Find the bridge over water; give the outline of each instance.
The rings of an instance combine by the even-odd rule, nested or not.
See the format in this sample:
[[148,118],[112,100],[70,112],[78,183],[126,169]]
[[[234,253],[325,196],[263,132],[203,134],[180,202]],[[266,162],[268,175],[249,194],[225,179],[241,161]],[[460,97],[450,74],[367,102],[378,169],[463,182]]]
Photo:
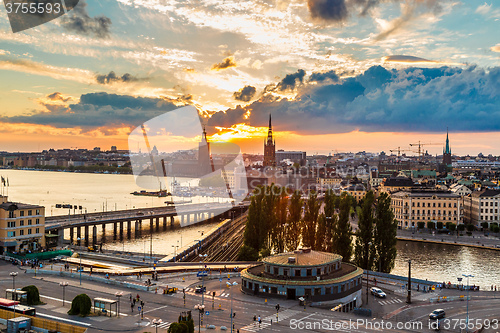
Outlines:
[[[177,216],[181,227],[182,227],[206,221],[216,221],[222,218],[230,218],[233,213],[240,213],[248,207],[249,203],[245,202],[234,206],[230,203],[187,204],[176,207],[170,206],[116,211],[84,214],[46,217],[45,225],[46,233],[57,237],[57,243],[60,247],[63,245],[65,229],[69,229],[70,239],[70,244],[75,244],[81,247],[82,239],[85,246],[94,245],[98,244],[97,239],[97,227],[101,225],[103,234],[105,234],[106,227],[112,225],[113,231],[113,239],[124,239],[124,228],[126,225],[127,238],[130,239],[134,230],[134,237],[141,236],[143,228],[143,222],[149,220],[149,229],[151,233],[160,231],[160,222],[163,226],[163,229],[174,226],[174,218]],[[93,228],[92,233],[92,238],[89,240],[90,230],[91,226]]]

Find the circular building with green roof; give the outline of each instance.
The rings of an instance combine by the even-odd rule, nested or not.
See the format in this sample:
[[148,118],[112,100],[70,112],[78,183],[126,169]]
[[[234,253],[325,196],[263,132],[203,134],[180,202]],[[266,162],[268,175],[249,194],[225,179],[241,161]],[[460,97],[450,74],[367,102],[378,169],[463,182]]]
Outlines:
[[336,305],[342,304],[348,310],[361,306],[362,280],[363,270],[354,265],[342,262],[342,257],[336,254],[316,251],[309,249],[303,249],[292,252],[279,254],[265,258],[260,264],[247,268],[241,272],[242,281],[241,290],[248,294],[287,299],[304,299],[311,304]]

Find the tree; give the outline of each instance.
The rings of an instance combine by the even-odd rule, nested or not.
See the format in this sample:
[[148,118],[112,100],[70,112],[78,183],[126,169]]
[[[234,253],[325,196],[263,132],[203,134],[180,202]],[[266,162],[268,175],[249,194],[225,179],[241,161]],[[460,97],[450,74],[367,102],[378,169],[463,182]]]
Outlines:
[[352,255],[352,229],[349,221],[350,203],[350,198],[346,194],[342,194],[340,201],[340,211],[339,218],[335,226],[333,234],[333,253],[336,253],[342,256],[344,262],[349,262]]
[[466,227],[467,231],[470,232],[474,231],[475,229],[474,225],[472,224],[467,224]]
[[301,239],[301,225],[302,211],[303,201],[301,197],[300,191],[296,190],[293,194],[290,200],[288,219],[288,226],[285,238],[286,251],[292,251],[297,249],[300,243]]
[[494,227],[493,225],[491,231],[495,233],[499,233],[500,231],[500,227],[495,225]]
[[375,267],[380,267],[380,272],[389,273],[394,268],[397,249],[396,251],[397,237],[396,239],[397,231],[397,225],[398,223],[394,216],[391,206],[391,197],[385,192],[380,194],[377,200],[375,218],[375,234],[374,241],[377,254],[377,258],[375,262]]
[[254,191],[254,195],[252,196],[251,201],[248,212],[247,221],[244,234],[244,244],[249,246],[253,248],[258,252],[260,249],[261,240],[259,238],[260,213],[263,196],[263,187],[257,187]]
[[288,210],[287,212],[288,204],[288,197],[285,191],[281,189],[281,193],[277,199],[275,211],[275,215],[274,224],[271,230],[271,249],[276,253],[283,253],[285,249],[285,233],[287,225],[288,215]]
[[454,232],[456,229],[456,224],[452,223],[448,223],[450,224],[447,224],[447,229],[452,232]]
[[417,225],[418,229],[424,229],[425,227],[425,222],[421,221],[420,221],[416,223],[418,224]]
[[306,203],[302,228],[303,242],[304,246],[309,247],[316,250],[316,236],[318,217],[320,207],[320,203],[317,199],[317,193],[311,192]]
[[429,230],[434,229],[435,229],[435,222],[433,221],[428,221],[427,223],[427,227]]
[[332,252],[333,247],[332,243],[334,227],[337,221],[337,216],[335,213],[335,202],[337,197],[331,189],[325,193],[325,205],[324,209],[325,221],[325,251],[328,252]]
[[437,228],[438,230],[443,229],[443,222],[440,221],[436,223]]
[[488,227],[488,222],[482,222],[481,224],[482,228],[487,229]]
[[92,304],[91,300],[89,296],[85,294],[80,294],[75,297],[72,302],[71,308],[67,313],[70,315],[79,315],[82,317],[84,317],[90,314],[90,312]]
[[326,236],[327,222],[325,214],[320,214],[318,218],[317,229],[316,238],[315,236],[316,242],[315,250],[320,251],[326,251],[327,245],[327,238]]
[[30,305],[38,305],[43,303],[40,300],[39,291],[37,287],[33,285],[29,285],[22,288],[21,290],[27,292],[27,304]]
[[459,224],[457,227],[458,231],[459,231],[463,232],[465,229],[465,225],[463,224]]
[[372,207],[375,200],[374,193],[370,191],[365,194],[362,206],[359,213],[358,231],[356,237],[354,256],[354,261],[356,265],[364,269],[372,270],[375,255],[374,232],[374,222],[373,209]]
[[243,245],[240,249],[238,253],[238,260],[241,261],[257,261],[259,256],[259,254],[257,250],[256,250],[252,247],[247,245]]

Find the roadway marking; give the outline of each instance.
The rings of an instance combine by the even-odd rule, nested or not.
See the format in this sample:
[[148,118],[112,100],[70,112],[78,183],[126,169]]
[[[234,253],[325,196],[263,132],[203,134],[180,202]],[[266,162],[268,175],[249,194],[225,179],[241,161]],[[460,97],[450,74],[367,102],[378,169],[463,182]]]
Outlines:
[[54,316],[42,313],[39,313],[37,310],[37,316],[49,318],[67,322],[79,325],[83,325],[89,327],[93,324],[85,323],[68,319]]
[[[152,312],[158,310],[165,308],[166,308],[170,305],[166,305],[164,306],[163,306],[156,308],[146,311],[143,311],[143,314]],[[133,316],[137,316],[140,314],[137,314]]]

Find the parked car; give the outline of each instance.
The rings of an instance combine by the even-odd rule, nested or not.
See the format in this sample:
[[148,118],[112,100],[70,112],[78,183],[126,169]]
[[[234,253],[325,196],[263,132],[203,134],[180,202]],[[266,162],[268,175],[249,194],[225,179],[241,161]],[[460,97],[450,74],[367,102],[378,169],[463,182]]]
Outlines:
[[381,290],[380,288],[372,287],[371,290],[371,294],[380,298],[386,298],[386,293]]
[[201,285],[198,285],[195,289],[195,293],[204,293],[206,291],[206,287]]
[[445,311],[442,309],[437,309],[435,310],[429,314],[429,318],[432,319],[440,319],[445,317]]

